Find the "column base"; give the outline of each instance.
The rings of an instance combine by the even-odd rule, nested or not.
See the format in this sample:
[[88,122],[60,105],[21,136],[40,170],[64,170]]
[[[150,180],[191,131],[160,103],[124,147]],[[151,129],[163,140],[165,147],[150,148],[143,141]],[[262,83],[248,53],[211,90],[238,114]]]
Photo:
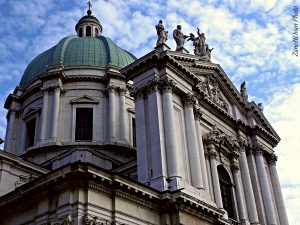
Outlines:
[[168,189],[168,182],[166,180],[167,178],[163,176],[155,178],[150,181],[150,186],[155,189],[161,191],[169,190]]
[[171,191],[175,191],[177,190],[184,189],[184,186],[182,182],[182,178],[180,177],[171,177],[167,178],[168,185],[168,189]]
[[258,222],[251,222],[253,223],[249,223],[252,225],[262,225]]

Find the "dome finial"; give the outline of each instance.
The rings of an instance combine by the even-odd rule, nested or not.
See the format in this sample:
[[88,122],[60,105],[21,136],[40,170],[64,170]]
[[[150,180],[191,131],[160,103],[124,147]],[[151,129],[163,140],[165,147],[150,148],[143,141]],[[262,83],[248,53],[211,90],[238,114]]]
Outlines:
[[89,8],[87,12],[88,15],[90,16],[92,13],[91,9],[92,5],[90,1],[88,1],[87,6],[88,4]]

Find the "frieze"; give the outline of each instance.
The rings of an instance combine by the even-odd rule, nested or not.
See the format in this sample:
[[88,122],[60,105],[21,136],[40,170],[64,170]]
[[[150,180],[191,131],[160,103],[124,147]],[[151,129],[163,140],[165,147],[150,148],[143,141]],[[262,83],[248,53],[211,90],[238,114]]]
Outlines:
[[15,187],[18,187],[35,179],[39,177],[36,176],[31,174],[32,175],[25,176],[21,175],[19,176],[19,180],[15,182]]
[[197,89],[203,93],[204,93],[204,95],[208,97],[208,99],[214,103],[227,112],[228,112],[229,107],[222,96],[221,93],[219,86],[215,78],[211,76],[207,76],[202,80],[200,80],[198,84],[196,86]]

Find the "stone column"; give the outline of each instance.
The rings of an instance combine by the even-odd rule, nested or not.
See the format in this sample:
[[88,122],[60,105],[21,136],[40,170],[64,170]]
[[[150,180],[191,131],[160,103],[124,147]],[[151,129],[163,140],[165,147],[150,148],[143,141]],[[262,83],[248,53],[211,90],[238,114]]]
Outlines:
[[163,102],[162,106],[163,110],[164,126],[166,149],[167,155],[168,171],[168,175],[170,178],[175,177],[180,177],[180,172],[178,163],[179,159],[178,154],[176,147],[175,123],[174,118],[174,113],[172,95],[173,89],[175,85],[174,85],[173,81],[167,80],[165,80],[162,85],[163,92],[162,97]]
[[147,114],[149,118],[149,138],[151,154],[152,172],[151,186],[161,191],[167,190],[168,186],[166,181],[167,175],[167,167],[165,147],[164,134],[163,118],[162,113],[163,115],[162,108],[162,99],[161,94],[159,90],[158,82],[154,80],[149,86],[147,91],[148,95],[148,112]]
[[270,190],[269,182],[265,166],[264,155],[263,157],[263,152],[262,150],[258,150],[255,152],[256,158],[257,170],[260,183],[261,187],[261,190],[265,208],[268,225],[277,225],[276,216],[272,198]]
[[47,89],[43,89],[43,103],[42,114],[41,129],[40,142],[44,142],[46,137],[47,126],[48,120],[47,115],[48,117],[48,102],[49,94]]
[[195,102],[192,95],[188,94],[183,100],[186,130],[187,143],[188,147],[189,157],[189,161],[191,170],[190,171],[191,175],[192,185],[193,186],[199,189],[203,189],[202,171],[201,168],[200,159],[200,155],[198,149],[198,145],[196,128],[195,124],[194,115],[193,109]]
[[126,141],[126,116],[125,99],[126,89],[124,88],[122,89],[120,89],[120,139],[124,141]]
[[199,152],[200,158],[201,169],[202,173],[201,172],[203,182],[203,186],[205,190],[209,191],[208,176],[206,166],[205,158],[203,141],[202,140],[201,126],[200,124],[201,112],[198,108],[195,113],[195,119],[197,135],[198,145]]
[[245,204],[242,195],[242,189],[240,181],[239,167],[238,164],[237,159],[234,159],[232,163],[232,167],[233,177],[235,185],[235,192],[237,200],[238,206],[238,210],[239,214],[240,224],[246,224],[246,217]]
[[223,206],[221,193],[219,180],[216,161],[217,154],[214,144],[209,144],[208,147],[209,154],[210,158],[210,162],[212,177],[213,187],[215,198],[216,204],[218,208],[223,209]]
[[14,137],[14,130],[16,114],[16,111],[12,109],[11,108],[8,112],[8,127],[7,131],[8,131],[6,135],[7,135],[5,145],[5,150],[11,153],[14,153],[13,149]]
[[136,132],[137,155],[138,175],[138,181],[142,183],[144,183],[148,181],[148,170],[147,149],[147,138],[146,127],[145,110],[144,100],[142,90],[137,90],[139,91],[135,91],[134,96],[135,100]]
[[51,140],[55,142],[56,142],[58,138],[57,136],[59,117],[60,99],[60,94],[61,90],[60,87],[56,87],[54,90],[53,101],[53,108],[52,123]]
[[252,187],[255,199],[256,209],[257,207],[257,212],[260,224],[267,224],[266,216],[264,208],[264,204],[262,196],[261,188],[259,182],[258,174],[257,172],[257,168],[255,160],[254,152],[252,148],[248,148],[246,152],[248,165],[249,170],[252,184]]
[[259,221],[257,211],[253,189],[250,175],[249,171],[248,164],[246,156],[245,147],[242,146],[240,149],[240,164],[242,177],[245,195],[248,212],[250,224],[259,224]]
[[108,114],[109,112],[108,118],[109,126],[109,130],[108,135],[110,143],[111,142],[115,141],[116,136],[116,132],[115,127],[116,126],[115,119],[115,90],[116,88],[112,86],[110,86],[107,88],[109,95],[109,107]]
[[289,225],[288,219],[287,217],[286,210],[280,184],[277,172],[276,166],[277,156],[274,154],[272,154],[270,159],[269,162],[269,168],[271,179],[273,189],[276,203],[277,208],[280,222],[280,225]]

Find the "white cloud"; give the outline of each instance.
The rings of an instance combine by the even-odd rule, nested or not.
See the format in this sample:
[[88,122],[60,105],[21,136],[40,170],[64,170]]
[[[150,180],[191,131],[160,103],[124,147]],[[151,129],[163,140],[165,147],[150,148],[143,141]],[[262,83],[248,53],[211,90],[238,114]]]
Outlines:
[[298,173],[299,168],[298,167],[300,160],[300,139],[299,132],[295,132],[298,127],[300,127],[300,119],[299,115],[300,101],[299,103],[300,95],[300,83],[284,88],[282,91],[278,90],[274,94],[271,102],[265,106],[265,114],[270,120],[282,139],[278,146],[275,150],[279,157],[277,168],[281,183],[288,213],[290,217],[289,219],[290,224],[297,224],[300,219],[299,211],[300,203],[300,193],[299,189],[300,185],[300,177]]

